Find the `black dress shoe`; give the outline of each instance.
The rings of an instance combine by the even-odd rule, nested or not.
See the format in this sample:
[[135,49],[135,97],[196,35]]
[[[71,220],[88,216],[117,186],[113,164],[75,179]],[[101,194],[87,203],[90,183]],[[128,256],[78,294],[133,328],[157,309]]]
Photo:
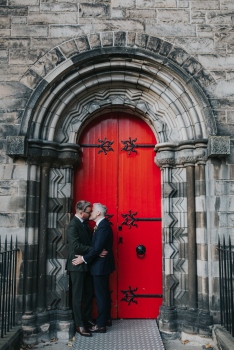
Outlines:
[[89,330],[88,330],[84,327],[76,327],[76,332],[80,334],[82,336],[91,337],[92,335]]
[[108,320],[107,321],[107,326],[110,327],[112,326],[112,320],[110,319]]
[[90,332],[93,333],[106,333],[106,327],[101,327],[97,325],[94,326],[90,328],[89,329]]
[[85,326],[86,328],[90,328],[94,326],[95,326],[95,322],[92,320],[86,320],[85,322],[84,320]]

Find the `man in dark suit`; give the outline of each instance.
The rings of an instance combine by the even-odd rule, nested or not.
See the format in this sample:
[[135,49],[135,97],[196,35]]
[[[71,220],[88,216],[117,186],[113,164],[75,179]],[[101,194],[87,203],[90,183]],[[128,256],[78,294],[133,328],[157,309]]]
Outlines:
[[72,287],[72,302],[76,332],[80,333],[83,336],[91,336],[91,334],[87,327],[91,327],[95,324],[92,320],[92,309],[93,287],[93,282],[91,274],[90,274],[88,265],[85,264],[76,266],[71,262],[78,253],[83,255],[89,252],[92,238],[92,234],[87,223],[92,211],[91,204],[92,203],[82,200],[76,204],[76,213],[68,225],[67,230],[69,249],[67,264],[67,269],[70,275]]
[[[93,277],[94,287],[98,310],[98,316],[95,325],[89,328],[90,332],[102,333],[106,333],[106,327],[111,318],[111,300],[109,288],[109,281],[110,273],[115,270],[113,252],[112,248],[113,244],[113,234],[111,226],[109,222],[105,217],[107,210],[105,206],[99,203],[95,203],[94,202],[90,219],[96,222],[96,229],[93,236],[91,244],[92,248],[81,256],[80,255],[72,262],[75,266],[80,265],[82,266],[90,263],[90,272]],[[103,249],[107,249],[108,253],[103,259],[99,255]]]

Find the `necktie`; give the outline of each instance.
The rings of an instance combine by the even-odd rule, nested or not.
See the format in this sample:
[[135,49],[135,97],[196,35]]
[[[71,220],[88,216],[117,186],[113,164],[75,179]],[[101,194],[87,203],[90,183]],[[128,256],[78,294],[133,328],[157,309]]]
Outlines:
[[94,227],[93,235],[94,234],[98,227],[96,224]]

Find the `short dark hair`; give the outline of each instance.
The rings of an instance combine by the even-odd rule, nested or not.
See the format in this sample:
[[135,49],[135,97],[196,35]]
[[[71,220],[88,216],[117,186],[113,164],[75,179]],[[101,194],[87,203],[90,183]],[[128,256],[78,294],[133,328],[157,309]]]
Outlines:
[[87,207],[92,207],[92,206],[91,202],[85,201],[86,200],[81,200],[77,202],[76,205],[76,211],[83,211],[83,212],[85,211]]

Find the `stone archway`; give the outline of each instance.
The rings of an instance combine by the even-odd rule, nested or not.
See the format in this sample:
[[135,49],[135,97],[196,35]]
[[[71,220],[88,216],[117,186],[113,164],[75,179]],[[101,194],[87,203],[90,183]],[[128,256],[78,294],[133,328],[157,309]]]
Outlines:
[[[203,88],[213,82],[212,78],[195,59],[182,50],[165,41],[145,34],[118,32],[105,32],[72,39],[51,50],[44,56],[22,77],[21,83],[33,90],[24,114],[19,135],[8,139],[8,155],[26,157],[29,165],[29,180],[28,191],[31,195],[28,200],[28,234],[38,238],[38,246],[37,257],[40,262],[37,277],[39,289],[37,293],[29,283],[30,277],[27,273],[30,262],[25,262],[25,279],[26,283],[24,325],[29,331],[25,331],[26,338],[39,325],[39,337],[46,337],[44,330],[46,323],[52,332],[56,332],[54,325],[56,323],[57,332],[70,333],[72,324],[67,297],[67,279],[65,269],[66,245],[66,236],[65,229],[70,217],[72,197],[72,171],[74,165],[79,162],[77,137],[87,122],[104,111],[113,110],[123,110],[143,118],[155,132],[158,141],[156,161],[163,171],[163,231],[164,253],[164,302],[159,320],[162,331],[188,330],[194,332],[209,333],[212,322],[209,312],[209,299],[208,276],[203,276],[199,286],[196,282],[197,276],[196,259],[196,229],[202,227],[206,231],[205,212],[204,207],[198,209],[194,203],[205,196],[205,188],[196,190],[195,181],[204,181],[208,136],[216,134],[216,125]],[[40,193],[35,193],[35,182],[40,183]],[[195,219],[196,215],[203,217],[198,226]],[[34,206],[30,207],[32,197],[36,198]],[[204,237],[204,250],[208,248]],[[184,317],[188,326],[184,327]]]

